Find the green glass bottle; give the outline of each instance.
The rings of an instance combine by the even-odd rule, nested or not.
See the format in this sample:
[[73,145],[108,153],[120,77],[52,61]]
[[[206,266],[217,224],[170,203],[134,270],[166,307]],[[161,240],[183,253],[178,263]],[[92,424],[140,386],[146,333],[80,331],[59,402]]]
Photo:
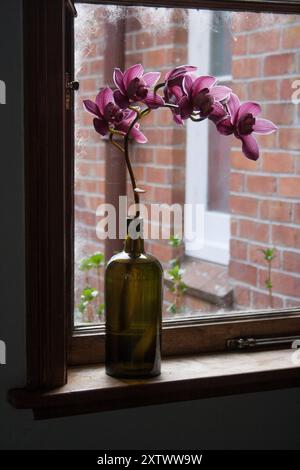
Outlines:
[[[124,250],[111,258],[107,265],[105,275],[106,336],[106,373],[111,376],[132,378],[156,376],[160,374],[161,360],[161,334],[162,312],[162,277],[163,271],[159,261],[152,256],[145,253],[142,231],[142,219],[127,219],[127,234],[124,245]],[[131,236],[131,226],[137,227],[135,237]]]

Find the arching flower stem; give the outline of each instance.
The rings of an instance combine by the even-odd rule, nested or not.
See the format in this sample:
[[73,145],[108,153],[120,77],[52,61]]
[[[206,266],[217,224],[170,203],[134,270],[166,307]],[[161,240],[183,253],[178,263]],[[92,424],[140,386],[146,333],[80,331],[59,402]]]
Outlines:
[[160,83],[159,83],[155,86],[154,91],[154,93],[157,94],[157,91],[165,86],[167,84],[164,82]]
[[[112,145],[113,145],[124,154],[125,158],[126,165],[128,170],[133,191],[135,204],[139,206],[140,200],[139,193],[144,191],[138,189],[136,183],[135,176],[132,167],[129,154],[129,144],[130,134],[132,130],[138,122],[141,119],[146,116],[151,112],[151,108],[147,108],[141,111],[137,108],[133,106],[128,107],[137,114],[135,118],[130,125],[126,134],[112,128],[109,128],[109,139]],[[118,136],[124,137],[124,147],[118,143],[113,139],[115,135]],[[136,217],[139,217],[139,212],[137,212]]]
[[118,135],[114,130],[110,129],[110,134],[109,139],[112,145],[113,145],[119,150],[123,153],[124,153],[124,149],[120,144],[113,140],[114,135]]
[[151,112],[151,108],[146,108],[145,110],[141,111],[135,107],[131,107],[129,108],[135,112],[136,112],[136,117],[132,122],[125,136],[124,141],[124,149],[125,159],[127,167],[130,177],[132,187],[134,195],[134,200],[136,205],[140,205],[140,200],[139,193],[140,192],[136,191],[137,187],[135,178],[130,159],[129,152],[129,142],[130,134],[135,125],[139,122],[138,121]]

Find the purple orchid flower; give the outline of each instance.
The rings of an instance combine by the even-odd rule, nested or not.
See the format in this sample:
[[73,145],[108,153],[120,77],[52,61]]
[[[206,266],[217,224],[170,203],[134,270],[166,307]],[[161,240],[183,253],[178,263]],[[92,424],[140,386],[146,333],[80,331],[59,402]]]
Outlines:
[[[182,99],[185,94],[183,88],[183,80],[186,75],[195,72],[197,69],[197,67],[188,65],[183,65],[175,68],[168,72],[165,76],[165,84],[164,91],[165,101],[170,104],[179,105],[180,100]],[[174,121],[178,124],[183,125],[183,120],[180,114],[180,110],[176,108],[172,109],[173,117]]]
[[255,138],[252,134],[254,133],[267,135],[275,132],[278,128],[274,123],[268,120],[256,117],[261,113],[261,107],[259,104],[252,102],[245,102],[241,104],[239,99],[236,95],[232,93],[227,103],[229,115],[217,123],[217,128],[220,133],[224,135],[229,135],[233,134],[242,141],[242,150],[246,157],[254,161],[259,158],[259,147]]
[[[166,87],[167,86],[172,86],[175,84],[179,84],[178,80],[182,80],[184,76],[191,73],[196,71],[197,67],[196,66],[186,65],[182,65],[177,67],[166,73],[165,78]],[[176,83],[173,82],[176,81]]]
[[202,119],[209,118],[215,122],[224,117],[224,110],[220,103],[229,97],[232,91],[229,87],[216,85],[217,78],[210,76],[202,76],[195,79],[191,75],[186,75],[183,80],[183,84],[184,96],[180,99],[179,104],[180,114],[182,119],[187,119],[191,116],[193,112],[196,112]]
[[144,70],[141,64],[136,64],[127,69],[124,73],[118,68],[115,68],[113,77],[115,84],[118,88],[114,93],[115,102],[123,109],[128,107],[131,104],[139,102],[145,103],[149,108],[154,109],[164,105],[163,99],[157,94],[152,91],[151,87],[155,86],[160,77],[160,72],[154,72],[144,73]]
[[[114,129],[126,134],[132,122],[136,115],[134,111],[127,109],[122,109],[115,101],[113,91],[108,87],[101,90],[98,94],[95,102],[88,100],[83,101],[85,109],[93,115],[95,116],[93,122],[96,132],[104,136],[108,134],[110,128]],[[131,131],[130,135],[137,143],[146,143],[147,139],[143,133],[139,129],[139,125],[137,122]]]

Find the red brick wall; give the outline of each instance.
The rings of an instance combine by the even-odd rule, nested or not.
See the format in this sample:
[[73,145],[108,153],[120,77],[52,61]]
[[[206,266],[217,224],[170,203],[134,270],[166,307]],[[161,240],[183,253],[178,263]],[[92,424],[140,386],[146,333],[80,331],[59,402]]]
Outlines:
[[300,70],[300,24],[299,17],[291,16],[277,16],[272,23],[264,23],[260,14],[235,15],[233,49],[233,86],[244,100],[258,101],[262,104],[264,116],[274,121],[279,127],[279,131],[269,136],[258,136],[261,150],[261,157],[257,163],[244,159],[238,146],[232,148],[231,157],[231,191],[232,231],[230,273],[235,290],[236,305],[256,308],[269,306],[269,302],[265,285],[267,277],[266,265],[260,250],[269,247],[275,248],[277,253],[273,268],[274,306],[299,306],[300,288],[300,219],[299,215],[300,177],[299,171],[300,155],[299,109],[291,101],[292,90],[291,85],[293,80],[299,78]]

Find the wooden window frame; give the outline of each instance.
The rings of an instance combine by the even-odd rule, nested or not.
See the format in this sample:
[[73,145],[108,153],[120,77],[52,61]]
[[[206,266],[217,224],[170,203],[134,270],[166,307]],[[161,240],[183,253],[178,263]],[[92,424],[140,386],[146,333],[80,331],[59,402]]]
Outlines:
[[[24,0],[24,86],[25,104],[24,111],[25,135],[26,252],[27,340],[28,388],[35,390],[48,389],[64,385],[67,380],[67,367],[71,364],[86,364],[104,361],[104,327],[91,327],[73,331],[71,316],[73,301],[73,169],[74,165],[73,138],[73,114],[65,109],[66,92],[65,81],[66,74],[72,66],[72,44],[70,40],[74,10],[70,0]],[[164,321],[163,354],[167,356],[217,351],[226,351],[228,339],[241,336],[263,336],[298,335],[300,331],[300,308],[270,311],[205,315],[180,322]],[[267,1],[163,0],[107,1],[91,0],[82,3],[198,8],[300,14],[300,5],[294,1]],[[66,31],[69,39],[65,45]]]

